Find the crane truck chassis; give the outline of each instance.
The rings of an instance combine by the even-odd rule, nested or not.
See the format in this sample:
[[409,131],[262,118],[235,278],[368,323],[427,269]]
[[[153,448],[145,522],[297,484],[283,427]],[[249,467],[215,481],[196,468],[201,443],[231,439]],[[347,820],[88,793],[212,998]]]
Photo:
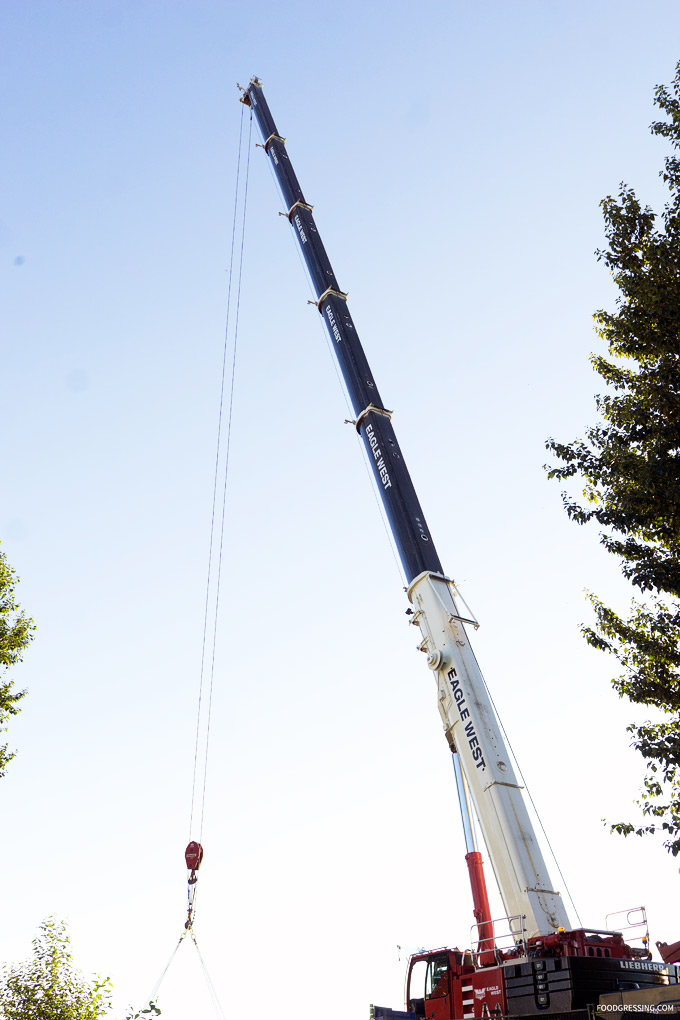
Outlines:
[[[419,647],[436,679],[438,706],[453,764],[465,836],[476,932],[472,949],[444,948],[411,955],[406,980],[405,1011],[372,1005],[371,1020],[488,1020],[492,1018],[544,1016],[545,1020],[580,1020],[614,1011],[680,1013],[680,944],[657,943],[664,962],[652,961],[646,934],[638,947],[626,943],[622,931],[573,928],[560,893],[553,888],[495,712],[464,627],[475,622],[462,613],[456,585],[443,569],[391,423],[392,414],[383,404],[342,291],[316,227],[312,207],[306,200],[258,80],[254,76],[240,97],[259,125],[263,144],[283,196],[286,214],[298,242],[356,417],[353,423],[363,440],[407,580],[410,622],[420,630]],[[500,926],[491,916],[471,804],[474,809],[506,913]],[[641,911],[636,927],[646,929],[645,911]]]

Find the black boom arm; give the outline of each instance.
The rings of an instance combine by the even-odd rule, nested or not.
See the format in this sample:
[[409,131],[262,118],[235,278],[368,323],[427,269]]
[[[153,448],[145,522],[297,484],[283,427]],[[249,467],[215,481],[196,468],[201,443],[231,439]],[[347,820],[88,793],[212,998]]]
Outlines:
[[285,141],[279,134],[257,78],[252,78],[241,100],[251,108],[262,133],[265,150],[270,160],[284,199],[287,215],[292,225],[315,290],[318,308],[324,319],[349,395],[356,418],[356,427],[364,441],[406,576],[408,583],[425,571],[443,573],[439,559],[390,420],[390,412],[385,410],[348,308],[345,294],[341,291],[315,224],[311,206],[307,204],[286,150]]

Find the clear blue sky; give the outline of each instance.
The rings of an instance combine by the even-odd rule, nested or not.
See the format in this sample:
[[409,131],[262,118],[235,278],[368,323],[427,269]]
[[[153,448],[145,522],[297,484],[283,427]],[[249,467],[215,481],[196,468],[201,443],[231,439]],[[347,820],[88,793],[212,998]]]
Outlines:
[[[654,84],[670,79],[679,56],[680,13],[676,2],[348,2],[344,4],[6,0],[1,9],[4,208],[0,217],[3,323],[0,540],[21,578],[21,600],[39,625],[36,641],[15,678],[31,692],[8,737],[19,754],[2,784],[4,912],[0,959],[22,959],[43,916],[67,918],[81,967],[113,974],[120,1005],[143,1001],[183,927],[187,833],[214,450],[240,106],[235,85],[258,73],[289,149],[394,421],[443,561],[483,624],[473,643],[585,924],[602,927],[607,911],[647,903],[654,939],[676,940],[677,865],[657,846],[609,838],[600,819],[626,816],[640,780],[641,763],[626,744],[631,711],[608,687],[609,664],[584,646],[577,627],[587,616],[584,588],[625,605],[627,593],[596,539],[568,522],[542,471],[547,435],[571,439],[593,420],[592,311],[614,300],[612,284],[592,253],[604,242],[598,202],[624,179],[658,207],[664,144],[649,135]],[[252,154],[211,752],[197,933],[221,998],[237,1014],[271,1007],[285,1020],[313,1000],[330,1020],[364,1015],[370,1001],[400,1006],[403,970],[394,947],[467,943],[472,920],[452,778],[431,680],[404,619],[405,596],[356,442],[344,422],[346,407],[264,157]],[[183,955],[168,976],[164,1020],[199,1014],[203,992],[190,954]]]

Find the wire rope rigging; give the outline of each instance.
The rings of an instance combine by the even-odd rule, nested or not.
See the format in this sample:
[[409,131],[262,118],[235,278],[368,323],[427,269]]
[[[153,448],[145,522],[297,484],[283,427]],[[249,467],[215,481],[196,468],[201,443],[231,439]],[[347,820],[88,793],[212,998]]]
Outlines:
[[[245,241],[245,232],[252,133],[252,115],[249,120],[244,173],[241,168],[243,153],[243,112],[240,124],[228,278],[226,319],[224,335],[213,483],[212,504],[207,565],[195,735],[188,845],[185,854],[188,877],[186,929],[191,929],[194,920],[198,873],[203,857],[202,839],[205,813],[211,720],[216,657],[220,591],[224,549],[224,529],[227,504],[227,492],[238,342],[238,328]],[[193,838],[195,820],[198,825],[198,839]],[[207,687],[207,707],[203,706]],[[231,364],[228,358],[231,339]]]
[[154,1004],[160,988],[183,942],[191,941],[196,950],[205,982],[216,1016],[225,1020],[225,1015],[198,944],[194,929],[198,875],[204,854],[202,841],[205,813],[211,723],[217,644],[220,590],[224,556],[224,537],[238,341],[238,329],[245,242],[245,232],[252,133],[252,115],[250,115],[247,137],[244,142],[244,109],[242,106],[240,122],[228,276],[226,318],[224,331],[214,465],[199,674],[189,820],[189,842],[185,850],[185,862],[187,869],[187,914],[183,930],[148,1000]]
[[195,931],[190,928],[183,931],[157,981],[152,990],[148,1000],[150,1006],[155,1006],[160,988],[183,942],[189,939],[195,947],[201,969],[209,996],[216,1015],[220,1020],[226,1020],[226,1014],[223,1009],[199,947]]

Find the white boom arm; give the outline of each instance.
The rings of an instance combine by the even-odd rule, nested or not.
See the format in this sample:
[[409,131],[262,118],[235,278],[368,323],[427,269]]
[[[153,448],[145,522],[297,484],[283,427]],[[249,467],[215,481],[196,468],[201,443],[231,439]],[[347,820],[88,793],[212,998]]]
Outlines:
[[413,622],[419,626],[422,636],[419,648],[427,654],[428,665],[437,675],[439,708],[449,746],[457,749],[507,916],[522,915],[528,935],[549,934],[561,926],[568,930],[571,926],[560,894],[552,889],[550,879],[484,682],[457,609],[452,582],[441,575],[425,571],[413,580],[407,591],[414,608]]

